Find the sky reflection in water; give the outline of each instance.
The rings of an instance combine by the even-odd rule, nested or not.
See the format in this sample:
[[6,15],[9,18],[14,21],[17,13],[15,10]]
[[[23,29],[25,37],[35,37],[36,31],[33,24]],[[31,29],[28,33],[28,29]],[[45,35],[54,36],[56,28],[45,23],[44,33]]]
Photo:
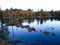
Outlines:
[[[17,39],[21,40],[21,43],[19,44],[24,45],[60,45],[60,21],[54,20],[53,21],[49,20],[41,22],[43,20],[38,20],[34,19],[34,21],[29,23],[28,24],[27,20],[23,20],[22,24],[25,25],[30,25],[28,26],[33,27],[37,30],[33,31],[33,30],[29,32],[30,31],[26,28],[24,28],[13,26],[8,26],[8,28],[10,32],[9,39],[14,40],[12,39]],[[17,43],[16,45],[18,45]]]

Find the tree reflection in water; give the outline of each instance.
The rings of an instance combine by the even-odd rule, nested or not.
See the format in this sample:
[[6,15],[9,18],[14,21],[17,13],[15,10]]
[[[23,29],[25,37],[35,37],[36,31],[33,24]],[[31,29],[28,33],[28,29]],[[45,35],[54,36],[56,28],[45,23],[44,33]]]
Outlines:
[[0,45],[8,45],[9,41],[8,37],[9,33],[8,28],[4,23],[3,25],[3,18],[1,10],[0,11]]
[[[34,19],[27,19],[27,20],[26,19],[19,20],[14,22],[14,23],[16,27],[26,28],[28,30],[28,32],[32,32],[33,31],[36,32],[36,28],[35,27],[30,27],[30,25],[24,25],[22,23],[25,21],[29,24],[31,23],[34,22]],[[1,30],[0,30],[1,33],[0,33],[0,38],[2,38],[0,39],[1,43],[3,38],[5,38],[4,40],[8,39],[8,35],[9,35],[8,28],[5,29],[4,27],[3,24],[1,24]],[[56,35],[55,32],[49,32],[49,30],[53,30],[54,31],[54,27],[47,27],[47,30],[45,30],[43,31],[43,30],[40,30],[41,33],[45,34],[45,35],[51,35],[51,36],[55,36]],[[20,40],[19,40],[18,39],[16,40],[16,39],[14,39],[14,30],[12,25],[12,23],[11,26],[12,26],[12,32],[13,32],[13,40],[11,41],[11,43],[16,43],[16,42],[20,42]],[[38,24],[40,23],[40,24],[43,24],[43,22],[46,22],[46,20],[48,20],[48,19],[36,19],[36,20]],[[16,22],[16,24],[15,23]],[[5,27],[7,27],[5,26]],[[39,33],[39,31],[38,32]],[[53,19],[52,20],[53,20]],[[8,21],[7,22],[8,22]],[[19,23],[18,23],[19,22]],[[8,24],[9,24],[9,23]],[[2,27],[3,27],[3,28]],[[4,36],[3,35],[4,35]],[[6,38],[5,38],[6,37]]]
[[4,44],[8,45],[9,41],[8,37],[9,33],[8,28],[6,25],[2,24],[2,21],[1,23],[0,26],[1,24],[0,31],[0,45]]

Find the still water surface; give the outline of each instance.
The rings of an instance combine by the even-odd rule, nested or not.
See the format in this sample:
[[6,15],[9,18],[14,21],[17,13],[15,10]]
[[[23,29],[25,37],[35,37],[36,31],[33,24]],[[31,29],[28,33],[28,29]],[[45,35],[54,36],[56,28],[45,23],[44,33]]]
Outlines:
[[[27,28],[24,28],[20,27],[22,26],[18,27],[16,25],[12,26],[8,26],[8,31],[9,29],[10,33],[8,37],[10,40],[17,39],[21,40],[21,42],[20,43],[16,43],[13,45],[60,45],[60,21],[56,20],[52,20],[48,19],[49,20],[42,20],[44,21],[40,20],[34,19],[34,22],[33,20],[30,22],[28,22],[28,20],[23,20],[22,25],[27,26],[25,25],[29,25],[29,27],[34,27],[36,29],[34,30],[29,31]],[[30,21],[31,20],[29,20],[29,21]]]

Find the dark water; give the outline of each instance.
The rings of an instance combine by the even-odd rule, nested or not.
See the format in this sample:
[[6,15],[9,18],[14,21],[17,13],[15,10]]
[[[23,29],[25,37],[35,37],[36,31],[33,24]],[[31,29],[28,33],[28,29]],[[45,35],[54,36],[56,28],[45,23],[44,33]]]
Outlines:
[[15,43],[12,45],[60,45],[60,21],[59,20],[55,20],[54,19],[52,20],[50,19],[46,20],[38,19],[34,19],[26,20],[28,19],[24,20],[23,20],[21,24],[24,26],[29,25],[29,27],[34,27],[36,29],[34,30],[28,30],[28,28],[22,28],[21,26],[17,27],[16,25],[10,26],[8,26],[8,31],[9,29],[10,33],[8,37],[11,41],[12,40],[17,39],[22,41],[19,43]]

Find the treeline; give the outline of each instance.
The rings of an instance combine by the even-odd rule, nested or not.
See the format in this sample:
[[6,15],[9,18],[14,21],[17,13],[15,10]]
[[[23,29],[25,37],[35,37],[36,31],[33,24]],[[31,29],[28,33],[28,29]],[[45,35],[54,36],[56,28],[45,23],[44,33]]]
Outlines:
[[[54,18],[54,17],[60,17],[60,11],[53,11],[52,9],[51,11],[43,11],[43,9],[37,11],[33,11],[33,9],[23,10],[22,9],[13,9],[12,7],[11,9],[2,10],[0,9],[0,12],[2,12],[3,17],[9,17],[10,16],[10,17],[16,17],[16,18]],[[1,14],[1,13],[0,14]]]

